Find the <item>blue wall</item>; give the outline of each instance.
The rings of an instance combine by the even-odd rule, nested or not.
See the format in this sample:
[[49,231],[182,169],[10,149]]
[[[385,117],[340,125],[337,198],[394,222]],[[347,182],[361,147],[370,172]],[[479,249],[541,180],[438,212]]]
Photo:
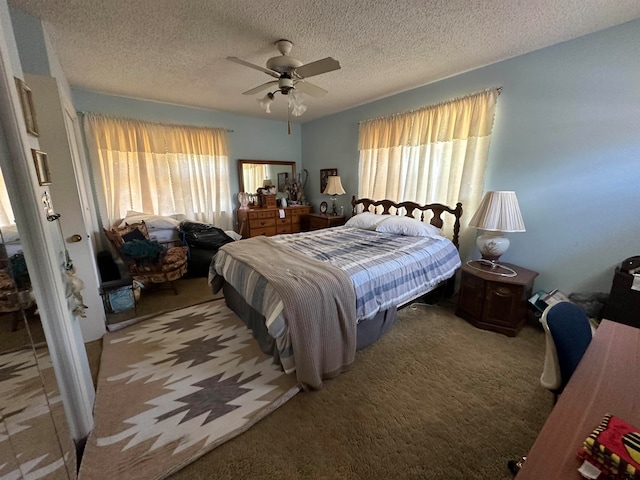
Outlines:
[[162,123],[225,128],[233,131],[228,134],[229,142],[229,169],[231,190],[234,201],[237,205],[236,195],[239,190],[237,159],[245,159],[297,161],[297,171],[301,170],[301,128],[299,124],[291,124],[291,135],[287,134],[287,122],[267,120],[218,111],[195,108],[117,96],[72,88],[74,107],[80,112],[90,112]]
[[[495,86],[503,86],[503,92],[499,98],[484,190],[516,190],[527,231],[510,235],[511,247],[502,259],[541,272],[534,287],[548,290],[558,288],[566,292],[608,292],[616,265],[627,257],[640,254],[640,98],[640,20],[629,23],[492,65],[305,124],[302,128],[302,166],[310,171],[312,187],[306,195],[314,205],[325,199],[314,187],[321,168],[338,167],[347,194],[337,201],[346,206],[351,195],[357,193],[358,154],[358,121],[430,105]],[[465,261],[480,256],[472,245],[462,251]],[[466,229],[473,212],[465,212],[463,225]]]

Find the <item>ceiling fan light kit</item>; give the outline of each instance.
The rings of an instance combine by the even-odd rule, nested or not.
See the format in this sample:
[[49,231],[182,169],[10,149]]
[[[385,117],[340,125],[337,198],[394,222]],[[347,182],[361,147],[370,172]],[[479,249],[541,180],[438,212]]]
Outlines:
[[266,68],[251,63],[236,57],[227,57],[227,60],[261,71],[277,79],[265,83],[243,93],[245,95],[253,95],[276,86],[275,90],[268,92],[264,97],[257,100],[261,107],[265,109],[266,113],[271,113],[270,107],[277,92],[288,97],[288,112],[295,116],[300,116],[308,109],[303,103],[303,94],[318,97],[324,96],[327,91],[305,80],[309,77],[336,70],[341,68],[338,61],[330,57],[306,64],[288,55],[294,45],[290,40],[280,39],[275,44],[281,55],[270,58],[266,63]]

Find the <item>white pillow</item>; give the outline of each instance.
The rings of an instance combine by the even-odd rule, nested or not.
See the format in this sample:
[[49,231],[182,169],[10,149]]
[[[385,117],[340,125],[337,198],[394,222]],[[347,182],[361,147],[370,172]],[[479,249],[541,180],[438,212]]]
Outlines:
[[353,216],[345,223],[345,227],[346,226],[368,230],[375,230],[377,225],[390,216],[388,215],[377,215],[373,213],[369,212],[363,212]]
[[144,221],[149,229],[174,229],[178,227],[180,223],[180,221],[167,216],[156,215],[133,211],[128,211],[126,216],[117,227],[121,228],[128,224],[137,223],[141,221]]
[[377,225],[375,231],[383,233],[389,233],[408,236],[437,237],[443,236],[441,230],[430,224],[422,222],[412,217],[390,215],[384,221]]

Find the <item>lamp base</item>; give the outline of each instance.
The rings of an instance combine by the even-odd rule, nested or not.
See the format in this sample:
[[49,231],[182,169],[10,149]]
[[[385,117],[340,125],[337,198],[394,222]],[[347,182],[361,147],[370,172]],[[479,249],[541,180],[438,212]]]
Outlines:
[[331,214],[335,216],[336,215],[337,215],[336,201],[336,197],[332,197],[331,199],[332,203],[332,209]]
[[501,256],[508,250],[510,243],[509,239],[503,236],[502,232],[490,231],[492,232],[486,232],[476,238],[476,245],[481,254],[483,259],[496,264]]

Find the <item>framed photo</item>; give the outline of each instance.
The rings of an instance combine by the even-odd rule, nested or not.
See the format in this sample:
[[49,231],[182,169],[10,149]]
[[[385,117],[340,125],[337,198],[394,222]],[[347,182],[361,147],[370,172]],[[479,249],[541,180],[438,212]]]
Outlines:
[[50,172],[49,167],[48,161],[48,157],[46,153],[35,149],[31,149],[32,154],[34,161],[37,175],[39,183],[42,186],[51,184]]
[[19,78],[15,78],[16,83],[19,95],[27,132],[33,136],[37,136],[39,135],[36,118],[31,89]]
[[282,172],[284,173],[278,173],[277,178],[277,188],[279,192],[284,192],[285,185],[289,174],[286,172]]
[[329,169],[321,169],[320,172],[320,192],[323,193],[326,188],[328,182],[327,177],[332,176],[338,175],[338,171],[337,168],[331,168]]

